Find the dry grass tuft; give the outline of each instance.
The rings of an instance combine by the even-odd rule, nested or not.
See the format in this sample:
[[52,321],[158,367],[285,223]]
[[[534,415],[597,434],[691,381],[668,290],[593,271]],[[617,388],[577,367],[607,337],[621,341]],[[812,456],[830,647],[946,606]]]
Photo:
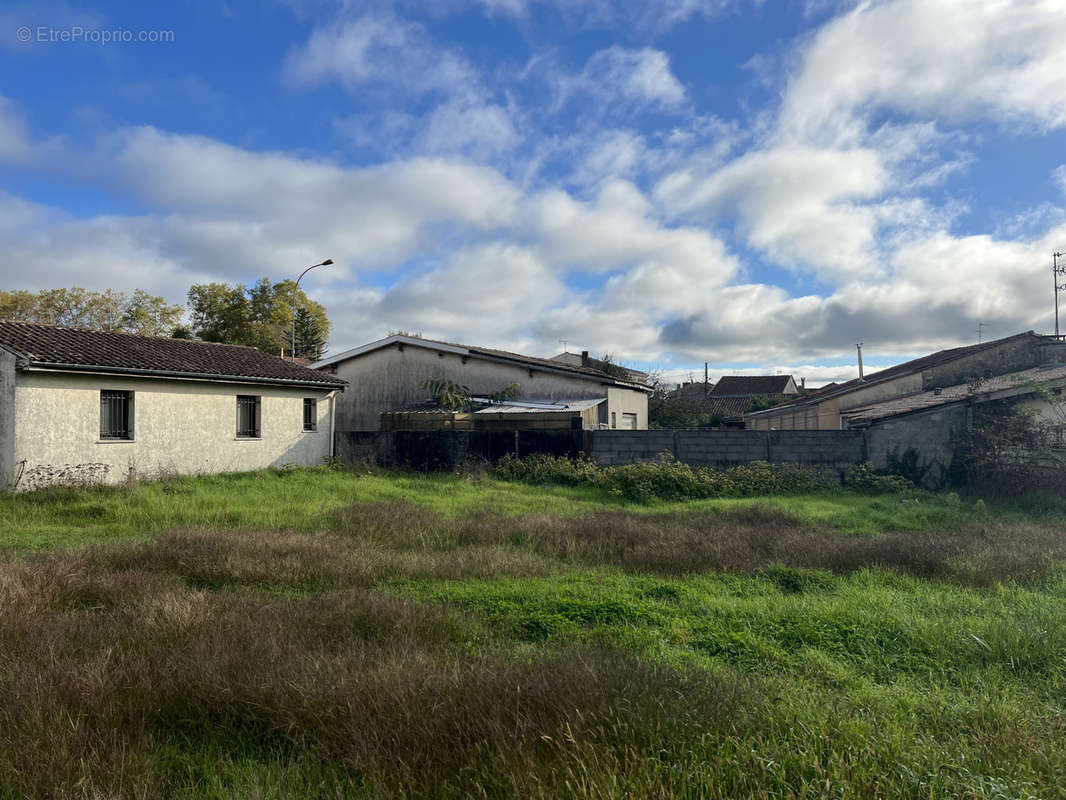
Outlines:
[[143,549],[132,550],[126,568],[87,567],[77,556],[52,557],[0,567],[3,613],[0,617],[0,788],[25,797],[146,797],[174,792],[188,777],[160,763],[161,745],[185,739],[258,743],[268,759],[297,752],[306,758],[343,764],[350,774],[367,776],[382,793],[461,793],[468,779],[491,791],[550,796],[562,788],[559,781],[592,767],[625,770],[646,759],[659,742],[693,739],[704,731],[727,725],[741,695],[734,685],[597,651],[578,651],[519,661],[492,651],[474,656],[462,646],[469,632],[455,611],[413,602],[358,587],[293,598],[252,591],[212,591],[187,585],[178,574],[142,570]]
[[[869,567],[885,567],[920,576],[943,576],[978,585],[1041,577],[1054,561],[1066,559],[1066,532],[1055,526],[1030,523],[992,524],[950,532],[890,533],[874,537],[842,535],[838,532],[801,525],[783,512],[755,508],[723,513],[677,513],[656,515],[627,512],[606,512],[578,518],[543,514],[516,517],[481,511],[453,521],[398,503],[348,507],[341,512],[341,531],[354,538],[422,554],[449,553],[458,561],[473,548],[487,548],[485,567],[495,558],[507,563],[504,553],[535,555],[549,560],[596,565],[607,564],[664,574],[727,570],[751,572],[776,564],[846,573]],[[510,569],[493,567],[487,574],[535,574],[549,568],[544,561],[510,562]],[[436,564],[434,575],[449,577],[442,563]],[[456,568],[455,577],[471,577],[475,574]],[[412,525],[404,526],[402,521],[410,515]]]

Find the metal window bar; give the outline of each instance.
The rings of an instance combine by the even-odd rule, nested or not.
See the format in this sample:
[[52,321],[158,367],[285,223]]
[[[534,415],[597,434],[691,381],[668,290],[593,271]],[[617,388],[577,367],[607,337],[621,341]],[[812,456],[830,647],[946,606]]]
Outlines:
[[256,396],[237,396],[237,437],[258,438],[260,435],[260,398]]
[[317,400],[312,398],[305,398],[303,402],[303,430],[306,432],[314,432],[317,428]]
[[100,439],[132,439],[132,433],[130,422],[130,407],[131,393],[126,391],[109,391],[103,390],[101,394],[100,421]]

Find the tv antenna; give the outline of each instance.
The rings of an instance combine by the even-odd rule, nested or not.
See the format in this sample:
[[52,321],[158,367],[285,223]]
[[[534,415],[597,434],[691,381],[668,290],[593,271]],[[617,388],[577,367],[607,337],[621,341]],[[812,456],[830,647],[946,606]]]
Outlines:
[[987,327],[985,323],[979,322],[976,330],[978,334],[978,341],[979,345],[982,341],[983,335],[983,327]]
[[569,351],[567,351],[567,346],[568,340],[564,339],[558,339],[559,343],[562,345],[564,354],[565,354]]
[[1059,301],[1058,297],[1060,291],[1066,290],[1066,285],[1060,283],[1060,277],[1066,274],[1066,253],[1059,251],[1052,252],[1052,267],[1055,296],[1055,334],[1056,338],[1060,338],[1059,315]]

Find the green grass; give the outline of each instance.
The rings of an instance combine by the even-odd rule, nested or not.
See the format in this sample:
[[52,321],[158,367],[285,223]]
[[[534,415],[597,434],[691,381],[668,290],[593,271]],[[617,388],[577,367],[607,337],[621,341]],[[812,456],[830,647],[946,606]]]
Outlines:
[[590,489],[543,488],[480,477],[347,472],[322,468],[167,480],[137,486],[0,497],[0,666],[0,797],[105,796],[199,798],[455,797],[1066,798],[1066,561],[1066,507],[1055,499],[999,505],[926,492],[875,495],[838,489],[791,496],[633,504]]
[[[358,474],[325,467],[175,478],[128,487],[47,490],[30,494],[0,496],[0,547],[22,549],[81,546],[111,540],[131,539],[181,527],[211,530],[258,529],[311,531],[335,528],[337,510],[353,503],[405,500],[453,518],[481,510],[510,515],[540,513],[579,516],[611,509],[624,509],[642,513],[677,511],[723,511],[756,507],[778,510],[805,524],[827,526],[847,533],[874,534],[890,530],[913,531],[956,528],[981,517],[970,502],[961,502],[955,497],[915,491],[904,495],[875,495],[843,490],[827,490],[801,495],[759,498],[722,498],[683,502],[630,503],[589,487],[540,487],[482,477],[466,477],[443,474],[408,474],[377,471]],[[1046,502],[1038,507],[1040,517],[1066,520],[1066,507]],[[1023,519],[1034,515],[1026,508],[1000,511],[1000,515]]]

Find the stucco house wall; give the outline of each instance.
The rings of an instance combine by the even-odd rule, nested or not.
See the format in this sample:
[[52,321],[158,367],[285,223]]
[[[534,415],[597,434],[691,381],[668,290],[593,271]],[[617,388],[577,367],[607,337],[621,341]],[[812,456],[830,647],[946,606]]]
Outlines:
[[[3,422],[13,417],[12,457],[5,474],[19,479],[17,489],[30,489],[53,482],[60,471],[66,480],[90,480],[113,483],[128,479],[255,469],[290,464],[310,466],[323,463],[330,454],[332,437],[331,414],[335,392],[328,388],[294,387],[261,384],[115,376],[37,371],[13,372],[13,402],[4,401],[0,421],[0,436],[10,430]],[[100,440],[100,390],[133,391],[133,440]],[[261,438],[237,438],[236,395],[261,396]],[[317,399],[317,431],[303,432],[303,398]],[[0,376],[0,396],[8,384]]]
[[646,429],[648,423],[647,392],[614,386],[607,380],[493,361],[440,349],[396,343],[347,358],[332,365],[337,377],[349,382],[349,388],[338,398],[336,428],[340,431],[372,431],[380,429],[380,415],[386,411],[399,409],[426,400],[427,392],[418,385],[426,379],[448,379],[468,387],[474,395],[498,392],[512,383],[520,384],[520,397],[525,400],[549,402],[607,397],[607,414],[614,410],[620,423],[623,413],[637,413],[638,429]]
[[0,348],[0,489],[7,482],[6,477],[13,474],[15,462],[15,417],[16,359],[14,354]]

